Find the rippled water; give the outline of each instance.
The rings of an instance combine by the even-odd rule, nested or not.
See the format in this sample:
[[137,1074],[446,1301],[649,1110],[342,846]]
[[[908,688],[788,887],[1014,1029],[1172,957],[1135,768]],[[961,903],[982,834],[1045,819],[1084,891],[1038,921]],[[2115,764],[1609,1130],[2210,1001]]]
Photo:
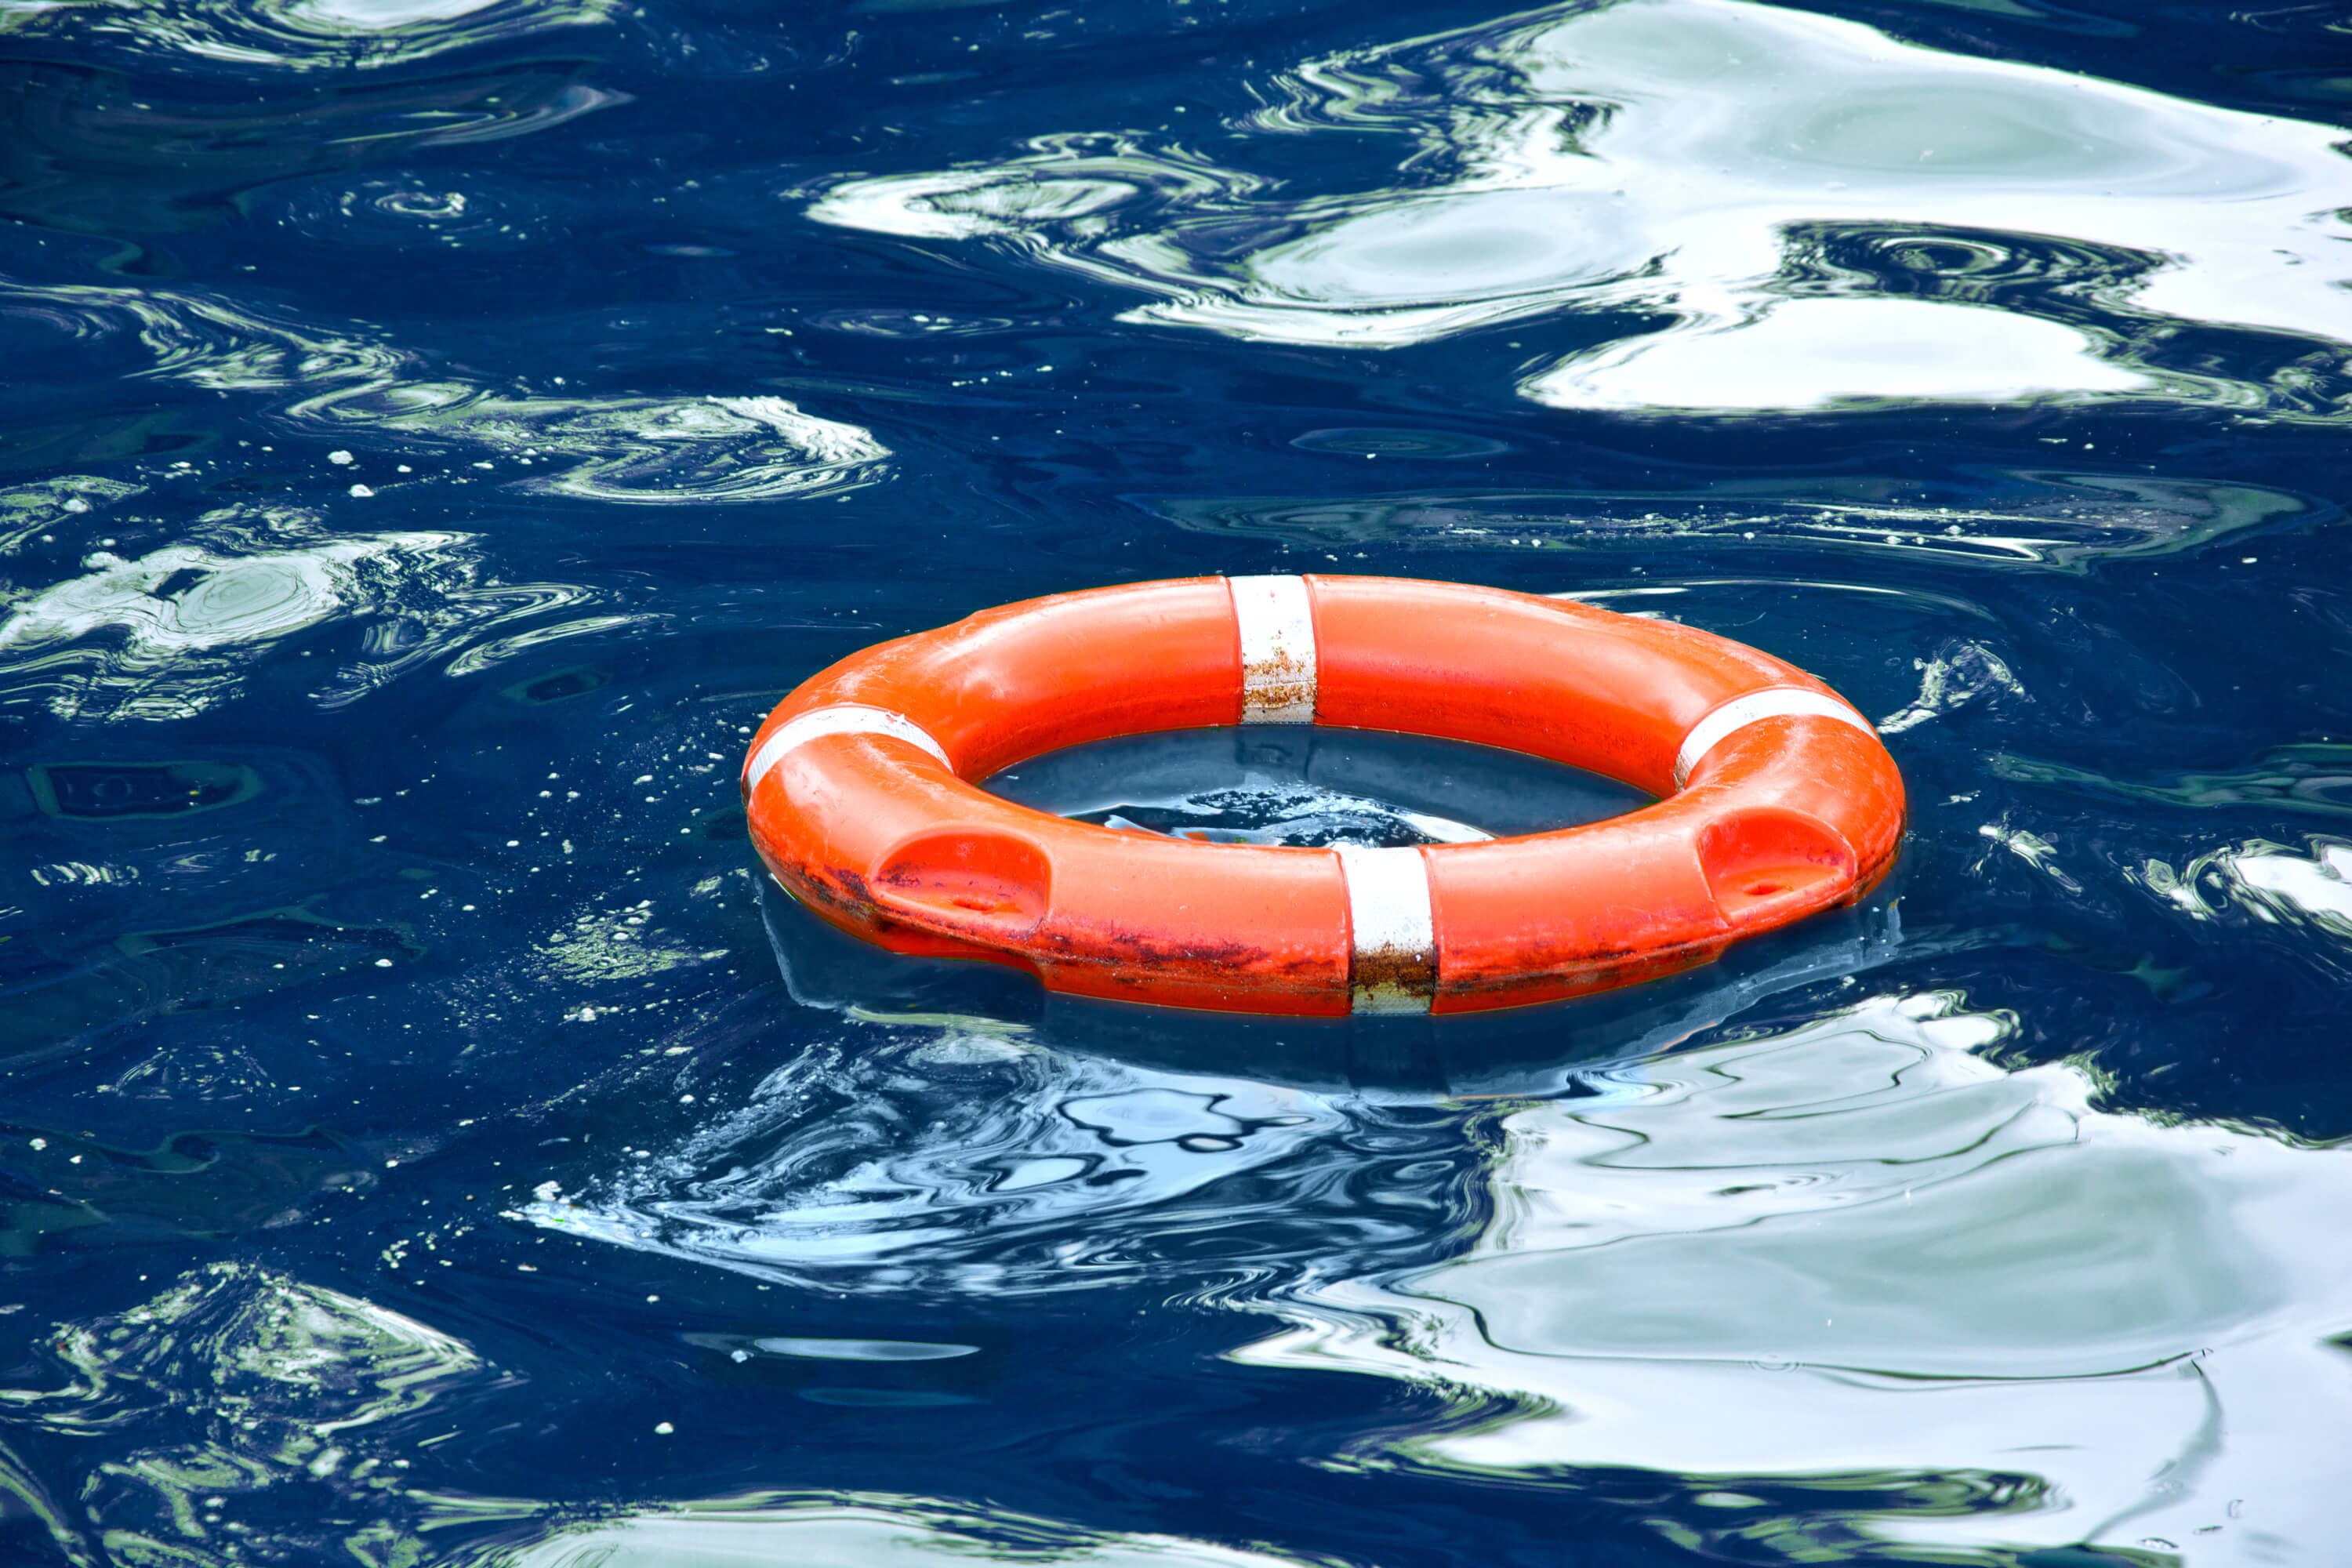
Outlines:
[[[2352,610],[2335,556],[2352,486],[2352,28],[2335,9],[2029,0],[1619,0],[1506,14],[1471,4],[862,0],[779,10],[712,0],[0,0],[0,1560],[90,1568],[1016,1562],[1192,1568],[1876,1561],[2063,1568],[2336,1562],[2352,1468],[2352,1079],[2341,1058],[2352,956]],[[1657,987],[1462,1027],[1233,1023],[1046,1001],[998,970],[896,962],[822,931],[754,877],[734,784],[750,728],[798,679],[864,644],[1035,592],[1164,575],[1325,569],[1483,581],[1708,626],[1813,668],[1876,719],[1910,784],[1912,834],[1880,897]],[[1454,841],[1610,815],[1627,792],[1457,747],[1265,731],[1153,739],[1018,764],[998,788],[1127,829],[1292,843]]]

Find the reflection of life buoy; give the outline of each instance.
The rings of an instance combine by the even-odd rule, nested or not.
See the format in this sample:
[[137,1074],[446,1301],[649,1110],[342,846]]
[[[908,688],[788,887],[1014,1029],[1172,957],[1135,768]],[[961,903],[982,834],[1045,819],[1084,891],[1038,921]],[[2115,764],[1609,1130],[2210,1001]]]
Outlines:
[[[1780,660],[1712,634],[1546,598],[1460,584],[1344,575],[1154,582],[1034,599],[866,649],[811,678],[773,710],[752,744],[743,780],[753,842],[783,887],[833,923],[900,953],[988,958],[1028,968],[1057,992],[1160,1005],[1277,1015],[1474,1011],[1553,1000],[1634,983],[1712,960],[1727,944],[1861,896],[1889,869],[1904,824],[1903,784],[1870,724],[1823,684]],[[1512,749],[1612,776],[1664,798],[1608,822],[1486,842],[1379,849],[1202,844],[1077,823],[1008,803],[968,783],[1047,751],[1149,730],[1305,722],[1424,734]]]

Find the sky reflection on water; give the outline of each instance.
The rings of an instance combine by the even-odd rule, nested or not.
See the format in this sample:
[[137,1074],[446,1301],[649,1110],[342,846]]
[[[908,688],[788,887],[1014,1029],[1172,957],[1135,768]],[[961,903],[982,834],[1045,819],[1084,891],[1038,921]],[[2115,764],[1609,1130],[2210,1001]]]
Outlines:
[[[2166,396],[2335,417],[2352,327],[2338,130],[2234,112],[2069,73],[1920,48],[1852,22],[1730,0],[1619,0],[1311,63],[1287,80],[1292,99],[1259,116],[1258,138],[1379,136],[1397,141],[1406,182],[1386,190],[1309,195],[1146,136],[1054,132],[1007,163],[851,182],[827,189],[810,210],[817,220],[930,239],[996,238],[1089,276],[1159,295],[1126,318],[1276,342],[1392,348],[1562,311],[1591,315],[1603,343],[1526,373],[1522,395],[1563,409],[1793,411],[1916,401]],[[2303,340],[2294,365],[2260,384],[2219,379],[2171,363],[2165,339],[2189,322],[2274,331]]]
[[1254,1364],[1367,1372],[1438,1385],[1464,1412],[1433,1432],[1360,1445],[1349,1463],[1402,1463],[1534,1482],[1630,1468],[1681,1478],[1693,1503],[1722,1510],[1722,1544],[1842,1555],[1872,1541],[1951,1552],[2032,1546],[2187,1547],[2210,1561],[2320,1561],[2341,1535],[2333,1487],[2352,1427],[2352,1370],[2336,1341],[2352,1330],[2352,1247],[2331,1219],[2352,1199],[2352,1164],[2342,1152],[2216,1123],[2156,1121],[2093,1110],[2094,1079],[2066,1064],[2005,1071],[1984,1056],[2014,1025],[1946,996],[1883,997],[1801,1028],[1681,1054],[1628,1074],[1631,1099],[1535,1104],[1508,1117],[1484,1234],[1459,1259],[1399,1278],[1323,1284],[1280,1308],[1298,1327],[1240,1352]]

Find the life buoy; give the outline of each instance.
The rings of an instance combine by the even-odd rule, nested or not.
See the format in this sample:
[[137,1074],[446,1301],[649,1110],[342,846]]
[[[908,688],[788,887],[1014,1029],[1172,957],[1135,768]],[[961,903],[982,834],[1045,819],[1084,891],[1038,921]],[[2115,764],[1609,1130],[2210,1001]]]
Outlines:
[[[1769,655],[1697,629],[1503,590],[1423,581],[1318,574],[1162,581],[1037,598],[866,649],[810,678],[774,710],[752,742],[742,780],[752,841],[780,883],[825,920],[899,953],[987,958],[1029,968],[1051,989],[1091,997],[1259,1014],[1459,1013],[1549,1001],[1631,984],[1710,961],[1728,944],[1868,892],[1894,861],[1906,809],[1899,773],[1869,722],[1821,681]],[[1071,821],[1003,801],[970,783],[1047,751],[1150,730],[1305,722],[1415,733],[1513,749],[1619,779],[1662,798],[1622,817],[1537,835],[1405,849],[1202,844]]]

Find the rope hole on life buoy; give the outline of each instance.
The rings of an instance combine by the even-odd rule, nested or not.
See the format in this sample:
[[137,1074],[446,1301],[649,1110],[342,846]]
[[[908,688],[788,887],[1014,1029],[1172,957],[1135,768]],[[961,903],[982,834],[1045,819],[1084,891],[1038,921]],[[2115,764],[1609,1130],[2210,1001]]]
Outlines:
[[878,902],[902,915],[928,914],[1005,935],[1021,935],[1034,930],[1044,919],[1050,897],[1050,860],[1038,847],[1009,835],[966,828],[950,828],[920,836],[894,847],[874,878],[871,890]]
[[1710,822],[1699,837],[1698,854],[1710,892],[1725,917],[1736,926],[1784,909],[1830,901],[1854,880],[1857,857],[1842,837],[1819,819],[1783,808],[1759,805]]

